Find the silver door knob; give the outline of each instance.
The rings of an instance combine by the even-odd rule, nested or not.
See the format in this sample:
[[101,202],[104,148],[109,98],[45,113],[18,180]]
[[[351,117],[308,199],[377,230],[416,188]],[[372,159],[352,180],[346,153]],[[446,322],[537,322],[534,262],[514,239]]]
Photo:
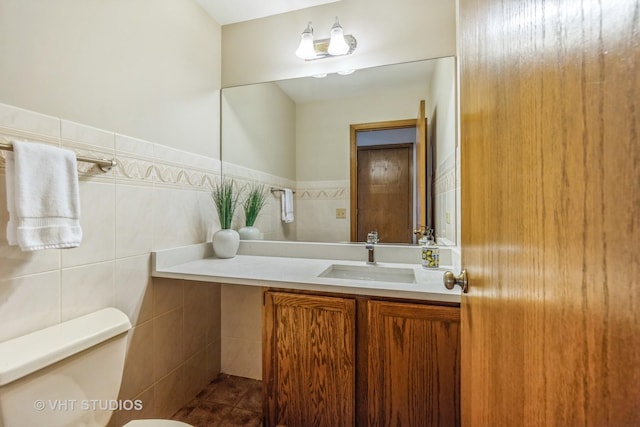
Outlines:
[[455,285],[461,286],[463,294],[468,292],[468,279],[466,269],[463,269],[460,274],[456,276],[452,271],[446,271],[443,276],[443,279],[445,287],[450,290],[454,288]]

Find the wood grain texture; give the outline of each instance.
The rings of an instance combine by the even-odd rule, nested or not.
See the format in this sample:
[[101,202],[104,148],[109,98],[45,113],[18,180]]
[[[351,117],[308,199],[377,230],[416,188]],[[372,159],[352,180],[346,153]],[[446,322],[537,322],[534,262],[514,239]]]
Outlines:
[[428,226],[427,210],[430,201],[433,208],[433,202],[429,200],[427,190],[427,123],[425,109],[426,100],[420,100],[416,121],[416,148],[417,200],[417,215],[416,222],[419,227],[421,225]]
[[483,0],[460,0],[462,260],[470,275],[470,291],[462,299],[462,418],[465,426],[640,426],[640,247],[640,144],[638,140],[640,97],[640,4],[638,0],[597,1]]
[[[359,184],[358,177],[358,161],[357,132],[379,130],[398,129],[417,126],[421,125],[414,119],[400,120],[354,124],[350,125],[350,240],[353,242],[360,241],[358,234],[359,227],[358,220],[358,188]],[[418,199],[418,204],[423,203],[427,203],[425,199]],[[423,124],[425,128],[425,136],[426,134],[426,119]],[[424,166],[418,163],[418,169]],[[416,173],[420,174],[419,169]]]
[[353,426],[355,418],[355,299],[340,298],[270,292],[266,292],[264,310],[266,331],[264,336],[265,400],[265,420],[270,427],[280,424],[290,427],[321,426]]
[[369,322],[368,379],[368,426],[460,426],[460,413],[460,312],[458,308],[378,301],[370,301],[368,307]]
[[358,147],[358,196],[357,241],[367,241],[367,235],[372,230],[377,230],[380,242],[407,243],[413,243],[413,144],[394,144],[368,147]]
[[356,297],[356,313],[357,317],[356,322],[356,426],[366,426],[368,421],[368,391],[369,387],[368,378],[368,360],[369,338],[370,333],[368,324],[369,322],[369,297],[360,295]]

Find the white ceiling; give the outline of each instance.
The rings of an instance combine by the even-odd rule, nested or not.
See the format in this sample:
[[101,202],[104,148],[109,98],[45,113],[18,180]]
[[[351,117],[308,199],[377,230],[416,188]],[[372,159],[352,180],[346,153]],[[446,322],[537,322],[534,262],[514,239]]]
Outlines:
[[377,92],[394,91],[424,86],[430,81],[436,61],[432,60],[418,61],[370,68],[356,71],[352,74],[344,76],[336,74],[332,74],[320,79],[309,77],[285,80],[276,82],[285,93],[297,103],[305,103],[340,98],[361,96]]
[[199,4],[211,15],[218,24],[225,25],[264,17],[320,5],[335,2],[341,0],[194,0]]

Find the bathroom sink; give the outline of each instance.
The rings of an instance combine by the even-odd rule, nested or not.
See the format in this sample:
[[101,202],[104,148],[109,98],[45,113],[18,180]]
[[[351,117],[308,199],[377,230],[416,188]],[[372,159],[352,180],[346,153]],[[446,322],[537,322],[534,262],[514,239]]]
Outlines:
[[374,265],[365,265],[361,266],[355,265],[337,264],[333,264],[317,276],[320,277],[355,280],[368,281],[393,282],[406,283],[416,283],[413,269],[407,268],[400,268],[386,267]]

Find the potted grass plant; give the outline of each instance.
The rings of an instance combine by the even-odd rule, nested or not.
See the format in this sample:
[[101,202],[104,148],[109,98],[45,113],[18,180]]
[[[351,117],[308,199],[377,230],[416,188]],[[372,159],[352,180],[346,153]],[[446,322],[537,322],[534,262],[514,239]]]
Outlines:
[[254,225],[258,215],[267,202],[267,195],[268,193],[264,185],[253,183],[248,188],[248,194],[243,203],[243,207],[245,215],[245,226],[239,229],[240,240],[256,240],[260,239],[260,230]]
[[231,224],[239,199],[239,195],[234,187],[234,183],[233,179],[225,179],[215,185],[212,192],[212,197],[219,217],[221,229],[214,233],[212,241],[214,251],[217,257],[222,258],[231,258],[235,256],[239,247],[239,233],[231,228]]

